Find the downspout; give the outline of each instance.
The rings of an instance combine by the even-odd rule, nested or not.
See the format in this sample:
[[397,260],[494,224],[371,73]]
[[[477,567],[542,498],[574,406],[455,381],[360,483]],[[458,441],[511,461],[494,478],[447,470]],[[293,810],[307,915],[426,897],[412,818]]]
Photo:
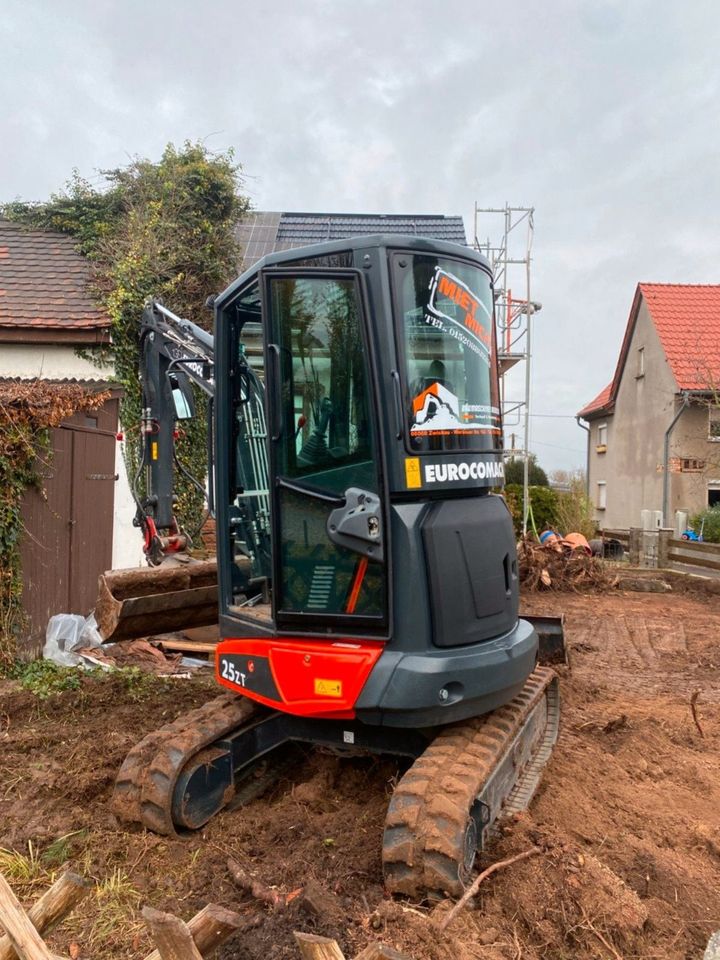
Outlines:
[[663,525],[668,527],[669,487],[669,476],[668,472],[670,436],[678,420],[683,412],[689,404],[689,394],[684,391],[682,404],[676,413],[665,433],[664,438],[663,479],[663,497],[662,501],[663,519]]
[[576,422],[580,428],[586,431],[587,435],[586,473],[586,495],[589,500],[590,498],[590,450],[591,430],[589,426],[583,425],[580,421],[580,417],[576,416]]

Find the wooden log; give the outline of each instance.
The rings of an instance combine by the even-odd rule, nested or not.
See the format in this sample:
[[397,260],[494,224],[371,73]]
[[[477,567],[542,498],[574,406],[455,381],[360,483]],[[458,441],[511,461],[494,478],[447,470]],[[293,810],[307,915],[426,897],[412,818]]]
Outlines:
[[[254,918],[249,922],[244,921],[238,914],[216,904],[209,904],[193,917],[187,925],[197,949],[201,955],[207,954],[227,940],[238,931],[249,928],[257,923],[258,918]],[[144,960],[162,960],[159,950],[154,950]]]
[[[64,917],[68,915],[87,894],[93,884],[73,872],[66,872],[44,893],[28,912],[28,918],[41,936],[49,933]],[[16,960],[17,954],[8,936],[1,936],[0,941],[0,960]]]
[[24,911],[4,877],[0,873],[0,925],[4,927],[17,955],[23,960],[56,960],[48,948]]
[[313,934],[303,933],[295,931],[294,936],[298,945],[299,950],[303,960],[346,960],[339,946],[335,940]]
[[189,640],[170,638],[161,638],[154,638],[162,650],[175,651],[187,653],[201,653],[205,654],[214,653],[217,647],[217,643]]
[[379,942],[375,942],[365,947],[356,957],[355,960],[412,960],[408,956],[397,951]]
[[149,928],[162,960],[203,960],[202,955],[197,948],[187,925],[179,918],[171,914],[158,911],[147,906],[142,909],[142,914]]

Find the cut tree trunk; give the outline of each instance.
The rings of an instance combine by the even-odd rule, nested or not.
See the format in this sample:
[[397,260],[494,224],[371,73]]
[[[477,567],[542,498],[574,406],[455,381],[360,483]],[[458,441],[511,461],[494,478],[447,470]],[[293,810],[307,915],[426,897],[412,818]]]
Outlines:
[[141,912],[150,930],[152,937],[156,944],[162,960],[203,960],[202,955],[198,950],[188,927],[181,919],[171,914],[158,911],[150,907],[145,907]]
[[303,960],[346,960],[339,946],[335,940],[312,934],[295,931],[294,935]]
[[[202,955],[209,954],[214,949],[227,940],[235,933],[252,925],[244,921],[238,914],[216,904],[208,904],[186,924],[198,951]],[[154,950],[144,960],[162,960],[159,950]]]
[[23,960],[56,960],[27,916],[4,877],[0,873],[0,925],[4,926],[8,936],[18,956]]
[[[27,917],[41,936],[50,932],[64,917],[68,915],[87,894],[91,888],[90,882],[71,872],[67,872],[60,877],[40,898],[28,912]],[[0,941],[0,960],[16,960],[18,955],[8,936],[1,936]]]

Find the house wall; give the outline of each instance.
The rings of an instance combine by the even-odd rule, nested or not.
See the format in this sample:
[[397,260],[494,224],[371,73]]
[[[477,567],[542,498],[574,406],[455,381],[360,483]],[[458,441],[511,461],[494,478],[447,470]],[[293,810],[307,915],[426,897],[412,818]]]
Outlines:
[[115,473],[118,477],[115,486],[115,494],[113,510],[114,520],[112,554],[112,569],[117,569],[141,566],[145,566],[145,559],[143,551],[143,538],[140,529],[133,526],[132,522],[136,511],[136,506],[132,496],[121,443],[116,443],[115,458]]
[[[663,476],[662,468],[664,434],[674,415],[674,398],[677,388],[645,303],[641,301],[617,395],[613,415],[609,417],[600,417],[591,421],[589,478],[591,500],[597,504],[597,481],[606,481],[607,505],[605,510],[596,510],[597,523],[601,528],[622,529],[639,525],[642,509],[662,510]],[[600,423],[608,423],[607,452],[596,452],[597,430]],[[644,375],[638,376],[638,351],[643,347]]]
[[105,381],[113,371],[107,368],[100,368],[90,360],[78,356],[74,346],[51,345],[43,344],[33,345],[17,343],[3,343],[0,349],[0,378],[37,379],[57,380],[74,379],[86,381]]
[[[720,486],[720,441],[708,441],[708,406],[701,401],[695,401],[683,411],[671,435],[670,452],[670,490],[669,505],[671,518],[678,509],[692,515],[707,507],[708,485]],[[689,465],[683,465],[682,460],[696,460],[705,462],[704,468],[696,471]],[[682,401],[678,399],[678,407]]]

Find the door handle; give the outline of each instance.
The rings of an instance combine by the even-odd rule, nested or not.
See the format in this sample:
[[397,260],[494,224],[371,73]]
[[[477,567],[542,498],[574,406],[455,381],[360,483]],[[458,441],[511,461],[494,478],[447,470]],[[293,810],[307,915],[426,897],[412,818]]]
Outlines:
[[394,370],[390,372],[393,385],[393,392],[396,427],[396,439],[401,439],[403,434],[402,398],[401,393],[400,377],[398,371]]
[[329,539],[337,545],[361,554],[375,562],[383,563],[383,541],[382,514],[380,500],[376,494],[357,488],[346,489],[344,504],[331,511],[327,520],[327,531]]

